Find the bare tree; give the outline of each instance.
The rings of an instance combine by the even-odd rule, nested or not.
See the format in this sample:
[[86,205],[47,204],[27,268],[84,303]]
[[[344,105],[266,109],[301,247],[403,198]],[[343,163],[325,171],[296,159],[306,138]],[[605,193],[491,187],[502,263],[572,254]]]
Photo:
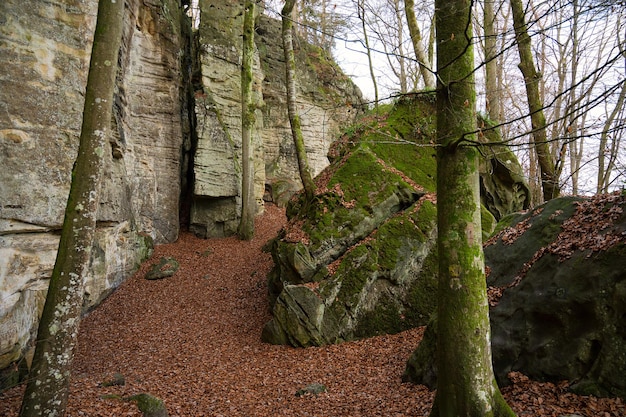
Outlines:
[[238,231],[238,235],[241,239],[248,240],[252,239],[254,232],[254,218],[256,214],[256,204],[254,192],[254,158],[252,146],[252,131],[256,121],[255,114],[256,108],[252,101],[253,66],[254,48],[254,33],[256,4],[255,0],[246,0],[244,4],[243,45],[241,73],[242,109],[242,211]]
[[437,366],[438,370],[437,391],[430,417],[449,416],[484,417],[515,416],[504,400],[496,384],[492,366],[490,328],[482,244],[478,165],[478,150],[471,143],[475,142],[476,128],[473,45],[471,0],[436,0],[437,46],[437,73],[438,77],[437,96],[437,189],[439,280],[437,302]]
[[498,63],[497,59],[498,55],[497,43],[495,25],[496,21],[494,7],[495,0],[484,0],[483,5],[484,57],[485,65],[485,81],[486,107],[489,117],[494,121],[501,121],[501,107],[500,92],[498,76]]
[[365,0],[357,0],[357,5],[358,17],[361,24],[363,38],[367,56],[370,75],[373,84],[374,92],[374,102],[377,107],[379,100],[378,84],[375,73],[372,58],[372,49],[370,45],[366,22],[365,4]]
[[539,82],[542,74],[536,71],[531,46],[531,39],[528,33],[524,8],[521,0],[510,0],[512,12],[517,45],[520,58],[519,67],[524,77],[530,118],[532,127],[531,133],[541,173],[541,180],[543,192],[543,199],[547,201],[558,196],[560,192],[559,182],[554,161],[552,157],[547,139],[545,116],[543,110],[544,106],[539,91]]
[[435,79],[428,56],[422,42],[421,32],[417,23],[417,19],[415,13],[415,7],[414,0],[405,0],[405,13],[414,51],[419,67],[422,78],[426,89],[433,89],[435,86]]
[[124,2],[118,1],[100,0],[85,96],[82,127],[77,158],[72,171],[72,179],[56,261],[52,274],[42,316],[40,320],[34,357],[20,413],[20,417],[41,416],[63,416],[67,404],[71,365],[77,340],[84,293],[84,279],[87,274],[96,225],[96,217],[99,199],[99,189],[105,145],[110,129],[118,56],[122,33]]
[[300,116],[297,111],[296,80],[296,66],[293,46],[292,23],[292,17],[295,0],[287,0],[282,10],[282,36],[286,70],[286,81],[288,112],[290,123],[298,164],[300,177],[303,185],[307,203],[313,202],[316,187],[309,166],[301,126]]
[[[607,193],[611,184],[611,176],[616,163],[624,130],[623,126],[626,98],[626,79],[621,81],[621,87],[619,95],[611,111],[606,110],[606,119],[601,134],[598,152],[597,193]],[[619,44],[620,51],[626,64],[626,40],[622,40]],[[615,121],[620,119],[622,120],[622,124],[621,128],[614,128]],[[617,22],[621,22],[620,18]]]

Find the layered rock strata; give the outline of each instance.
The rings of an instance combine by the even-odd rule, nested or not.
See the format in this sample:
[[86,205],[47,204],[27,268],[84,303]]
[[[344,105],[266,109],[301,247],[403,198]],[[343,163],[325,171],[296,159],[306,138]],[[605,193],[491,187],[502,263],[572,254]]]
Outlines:
[[[240,99],[241,43],[243,16],[240,2],[221,2],[201,0],[199,71],[195,94],[197,143],[194,159],[194,181],[190,229],[201,237],[219,237],[236,233],[241,207],[240,197],[241,179],[241,108]],[[263,208],[264,197],[282,205],[293,193],[301,188],[294,145],[286,107],[285,72],[280,22],[259,14],[255,38],[257,49],[253,79],[254,101],[257,108],[253,142],[255,158],[255,193],[259,213]],[[335,64],[318,49],[300,42],[297,52],[297,105],[311,171],[315,176],[328,165],[327,151],[341,130],[354,121],[362,106],[362,98],[360,92]]]
[[[0,74],[0,150],[3,168],[0,172],[0,347],[0,370],[20,358],[28,349],[36,331],[56,253],[70,181],[70,172],[77,152],[82,116],[83,101],[97,6],[97,1],[44,2],[35,0],[20,2],[9,0],[0,3],[0,52],[2,67]],[[181,47],[181,10],[175,0],[128,1],[114,108],[113,131],[106,150],[97,229],[89,276],[85,276],[86,286],[85,309],[94,306],[131,274],[149,253],[153,242],[170,242],[177,238],[179,229],[178,210],[180,187],[181,119],[181,68],[179,51]]]

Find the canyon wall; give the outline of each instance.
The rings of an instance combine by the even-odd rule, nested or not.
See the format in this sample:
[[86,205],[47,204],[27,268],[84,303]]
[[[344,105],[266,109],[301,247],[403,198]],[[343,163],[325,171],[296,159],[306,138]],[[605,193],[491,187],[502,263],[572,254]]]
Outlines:
[[[204,237],[232,235],[239,217],[241,109],[240,101],[241,3],[236,1],[201,0],[202,21],[198,32],[192,32],[191,22],[178,0],[126,0],[124,31],[110,137],[106,154],[96,235],[86,287],[85,311],[95,306],[123,282],[151,252],[153,244],[176,241],[182,225]],[[15,369],[31,351],[57,250],[73,164],[78,147],[85,88],[98,0],[5,0],[0,3],[0,217],[0,369]],[[259,212],[263,207],[263,199],[285,197],[300,188],[285,101],[282,51],[279,41],[280,22],[259,15],[254,89],[258,111],[255,133],[256,191]],[[298,95],[308,152],[315,174],[327,166],[326,151],[342,126],[351,123],[356,113],[355,107],[336,103],[361,103],[360,93],[340,71],[330,81],[326,76],[339,70],[306,45],[299,45],[299,76],[303,81]]]
[[[0,104],[0,223],[0,369],[5,368],[20,358],[32,346],[55,258],[70,184],[71,169],[78,148],[85,88],[98,1],[6,1],[0,3]],[[178,210],[180,191],[181,118],[180,9],[175,0],[127,0],[125,28],[119,62],[118,82],[114,105],[113,130],[105,157],[97,231],[92,254],[90,273],[86,278],[85,309],[93,307],[130,275],[150,252],[153,244],[176,240],[179,230]]]

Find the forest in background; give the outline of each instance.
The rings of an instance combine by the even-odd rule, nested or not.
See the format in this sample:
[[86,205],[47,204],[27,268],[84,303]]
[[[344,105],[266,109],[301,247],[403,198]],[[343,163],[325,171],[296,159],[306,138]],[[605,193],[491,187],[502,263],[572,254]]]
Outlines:
[[[547,150],[559,187],[564,194],[587,195],[624,189],[626,181],[626,156],[622,144],[625,125],[624,103],[626,96],[626,7],[623,3],[600,0],[520,1],[527,29],[540,103],[529,111],[524,74],[520,71],[519,36],[510,1],[489,0],[474,3],[472,44],[475,52],[475,75],[477,98],[477,110],[495,122],[505,142],[514,150],[525,169],[535,204],[542,203],[540,162],[534,149],[533,134],[539,129],[531,121],[530,114],[544,112]],[[426,82],[420,62],[434,78],[436,60],[433,1],[418,2],[394,0],[304,0],[296,2],[294,27],[301,37],[327,51],[359,86],[372,106],[406,93],[434,87],[432,79]],[[266,0],[264,13],[280,19],[281,1]],[[407,13],[407,5],[412,6],[413,14]]]

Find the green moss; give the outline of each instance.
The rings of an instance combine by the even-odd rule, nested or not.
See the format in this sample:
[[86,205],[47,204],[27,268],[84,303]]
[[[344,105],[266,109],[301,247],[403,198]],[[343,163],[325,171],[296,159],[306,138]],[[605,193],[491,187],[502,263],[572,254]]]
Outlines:
[[482,235],[483,241],[486,241],[493,232],[496,226],[496,220],[494,216],[487,209],[484,205],[481,205],[481,219]]
[[383,293],[378,302],[375,309],[364,314],[360,317],[358,326],[354,331],[355,338],[369,337],[382,334],[394,334],[408,329],[403,312],[402,306],[395,300],[390,297],[387,293]]
[[438,259],[436,250],[431,250],[423,263],[419,277],[415,279],[408,292],[406,303],[409,307],[406,308],[405,316],[407,323],[413,327],[425,325],[431,316],[436,310],[436,298],[438,282]]
[[399,250],[403,247],[403,238],[406,234],[407,230],[407,225],[404,224],[404,219],[398,218],[393,218],[380,227],[376,236],[375,247],[377,251],[379,259],[379,270],[388,272],[393,270],[397,263]]
[[146,417],[164,417],[168,415],[164,402],[160,399],[149,394],[143,393],[124,398],[124,399],[128,401],[132,401],[136,403],[138,408],[143,414]]
[[354,151],[351,157],[336,172],[328,187],[332,188],[335,184],[339,184],[344,194],[344,201],[350,201],[355,200],[357,207],[361,207],[374,205],[378,201],[376,196],[390,194],[389,189],[391,185],[401,179],[396,175],[389,176],[387,172],[383,172],[382,168],[376,161],[376,156],[363,147],[361,147]]
[[419,210],[416,215],[415,223],[422,227],[426,226],[428,229],[422,229],[424,233],[428,233],[436,226],[437,220],[437,210],[435,205],[431,201],[425,200],[422,204]]
[[436,141],[436,122],[433,104],[425,97],[414,99],[407,99],[397,102],[384,121],[364,135],[361,139],[379,157],[389,165],[394,166],[428,191],[436,191],[436,170],[435,147],[430,145]]
[[372,271],[378,270],[377,261],[377,257],[374,251],[370,251],[369,245],[363,244],[354,248],[346,255],[337,272],[338,278],[341,282],[341,286],[336,300],[348,307],[348,309],[357,305],[359,295],[366,284],[372,275]]

